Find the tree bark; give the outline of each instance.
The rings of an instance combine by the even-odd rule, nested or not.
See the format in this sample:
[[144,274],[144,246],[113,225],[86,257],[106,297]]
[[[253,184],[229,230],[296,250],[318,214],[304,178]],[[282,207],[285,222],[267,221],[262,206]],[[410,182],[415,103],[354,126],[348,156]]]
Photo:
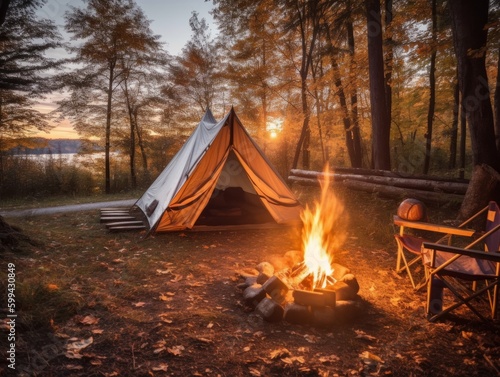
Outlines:
[[494,97],[495,120],[495,127],[496,145],[498,150],[500,150],[500,44],[499,42],[498,51],[497,74],[496,87]]
[[458,218],[462,220],[468,219],[482,208],[486,206],[489,200],[494,194],[495,191],[500,183],[500,174],[496,170],[485,164],[475,166],[469,186],[469,189],[463,201]]
[[385,31],[386,35],[385,40],[385,91],[388,121],[390,122],[392,118],[392,79],[393,55],[393,46],[392,29],[391,25],[393,18],[393,0],[385,0]]
[[448,164],[449,169],[455,169],[456,165],[457,151],[458,129],[460,97],[459,86],[457,81],[454,86],[454,96],[453,117],[452,126],[450,136],[450,153],[449,166]]
[[391,170],[390,155],[390,124],[387,114],[387,106],[385,94],[384,66],[383,49],[382,30],[380,8],[380,0],[365,0],[367,16],[368,38],[369,75],[370,87],[370,95],[372,130],[372,166],[376,169]]
[[431,54],[429,76],[429,103],[427,121],[427,131],[425,135],[426,141],[424,164],[423,173],[428,174],[430,166],[433,124],[435,109],[435,100],[436,102],[435,93],[436,92],[435,85],[436,56],[437,54],[436,50],[437,30],[437,11],[436,0],[432,0],[431,9],[432,7],[432,35]]
[[[461,89],[463,108],[465,109],[470,132],[474,166],[481,165],[489,165],[498,173],[500,169],[500,150],[496,146],[493,114],[485,62],[486,58],[487,29],[489,6],[489,0],[477,0],[473,2],[466,0],[450,0],[449,4],[451,12],[455,50],[457,57],[459,77],[459,84]],[[476,191],[476,184],[471,183],[461,209],[461,216],[466,216],[480,209],[483,203],[497,196],[500,185],[496,184],[494,189],[490,190],[485,189]],[[481,169],[474,168],[471,182],[479,182],[480,188],[485,180],[481,173]]]
[[450,0],[449,4],[451,10],[454,41],[458,64],[459,82],[462,94],[462,100],[465,109],[470,131],[474,165],[486,164],[498,171],[500,170],[500,154],[495,142],[494,125],[485,61],[486,55],[487,29],[489,0],[477,0],[473,2],[466,0]]

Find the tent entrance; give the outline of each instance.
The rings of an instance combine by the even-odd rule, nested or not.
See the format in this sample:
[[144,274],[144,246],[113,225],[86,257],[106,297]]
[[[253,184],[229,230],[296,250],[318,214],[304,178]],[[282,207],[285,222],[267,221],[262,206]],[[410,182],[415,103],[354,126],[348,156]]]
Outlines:
[[222,225],[237,225],[252,224],[275,223],[275,221],[266,208],[257,194],[244,169],[233,152],[231,151],[219,177],[215,188],[207,205],[200,215],[194,226],[207,225],[211,226]]

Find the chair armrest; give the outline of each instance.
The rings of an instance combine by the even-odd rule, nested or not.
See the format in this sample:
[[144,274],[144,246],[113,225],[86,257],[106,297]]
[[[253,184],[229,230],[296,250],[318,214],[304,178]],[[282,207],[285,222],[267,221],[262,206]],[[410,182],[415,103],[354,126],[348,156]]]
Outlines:
[[468,249],[460,248],[441,244],[425,242],[422,245],[422,250],[427,249],[437,251],[447,252],[452,253],[459,255],[465,255],[474,258],[492,261],[493,262],[500,263],[500,253],[494,252],[487,252],[479,250],[472,249]]
[[430,231],[434,232],[460,236],[470,237],[475,234],[475,230],[471,229],[453,227],[444,225],[440,225],[426,222],[405,220],[394,214],[393,220],[395,225],[405,227],[422,230]]

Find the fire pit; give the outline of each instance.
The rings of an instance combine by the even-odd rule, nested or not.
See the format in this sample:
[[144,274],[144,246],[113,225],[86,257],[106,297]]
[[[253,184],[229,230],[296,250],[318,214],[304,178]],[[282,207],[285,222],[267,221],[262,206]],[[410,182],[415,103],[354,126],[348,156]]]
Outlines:
[[334,262],[335,251],[339,250],[345,239],[346,231],[346,221],[343,205],[330,190],[328,174],[325,174],[325,180],[321,182],[321,202],[315,202],[311,210],[307,205],[301,216],[303,222],[302,239],[303,250],[288,251],[281,257],[259,263],[255,268],[255,274],[240,274],[244,281],[237,286],[243,291],[243,301],[267,321],[274,322],[283,320],[292,323],[326,326],[347,322],[358,316],[362,311],[361,301],[358,295],[359,285],[356,278],[348,268]]

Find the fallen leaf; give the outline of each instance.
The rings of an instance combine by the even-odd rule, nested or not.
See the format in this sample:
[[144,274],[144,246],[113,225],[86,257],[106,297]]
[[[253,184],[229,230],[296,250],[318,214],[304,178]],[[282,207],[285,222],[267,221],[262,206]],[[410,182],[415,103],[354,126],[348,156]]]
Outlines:
[[102,334],[104,331],[105,330],[99,329],[93,329],[92,332],[94,334]]
[[143,302],[139,302],[132,304],[136,307],[142,307],[147,303]]
[[83,349],[87,347],[93,343],[93,337],[90,337],[86,339],[79,340],[75,342],[70,343],[66,345],[66,349],[69,351],[73,351],[78,352]]
[[286,357],[290,355],[290,351],[285,348],[281,348],[279,349],[278,349],[271,351],[270,356],[271,359],[275,359],[283,357]]
[[250,351],[251,347],[249,346],[247,346],[243,348],[243,351],[246,352]]
[[357,334],[356,338],[366,339],[367,340],[372,341],[376,340],[376,337],[372,336],[367,334],[361,330],[355,330],[356,334]]
[[159,298],[161,302],[162,301],[171,301],[172,299],[172,298],[167,296],[163,294],[160,294]]
[[172,270],[170,269],[165,270],[157,269],[156,272],[157,275],[171,274],[172,272]]
[[372,365],[380,363],[384,363],[384,362],[381,358],[374,354],[368,351],[364,351],[363,353],[358,356],[361,358],[362,358],[364,363],[370,365]]
[[84,367],[80,365],[68,364],[67,366],[66,364],[66,369],[69,370],[82,370],[83,368]]
[[169,280],[172,282],[180,282],[178,281],[182,280],[183,276],[181,275],[179,275],[175,274],[173,279]]
[[98,323],[99,322],[99,318],[97,318],[92,315],[87,315],[89,316],[86,316],[79,322],[85,325],[93,325]]
[[47,289],[52,290],[52,291],[59,290],[59,287],[55,284],[48,284],[47,287]]
[[261,375],[260,371],[254,368],[249,368],[249,373],[253,376],[257,376],[257,377],[261,376]]
[[332,355],[323,356],[319,357],[319,361],[324,364],[333,363],[340,361],[340,358],[336,355],[332,354]]
[[176,345],[178,346],[168,347],[167,350],[169,353],[174,355],[177,356],[181,355],[182,351],[185,349],[184,346],[180,345]]
[[157,366],[152,368],[153,371],[165,371],[165,373],[168,369],[168,364],[162,363]]

